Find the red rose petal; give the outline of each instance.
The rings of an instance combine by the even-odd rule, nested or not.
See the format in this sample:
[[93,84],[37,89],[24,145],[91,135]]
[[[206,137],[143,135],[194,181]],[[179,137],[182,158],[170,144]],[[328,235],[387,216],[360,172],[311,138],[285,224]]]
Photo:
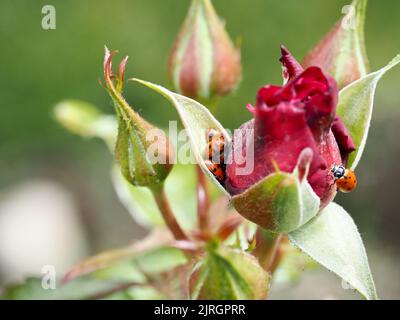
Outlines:
[[[274,108],[260,109],[256,109],[256,115],[255,119],[244,124],[235,134],[229,160],[226,169],[227,176],[226,185],[227,190],[232,194],[237,194],[242,192],[255,183],[271,173],[275,172],[275,163],[283,172],[292,172],[296,165],[300,154],[305,148],[310,148],[314,155],[310,168],[309,175],[313,174],[320,169],[326,172],[326,164],[323,158],[319,154],[319,150],[312,133],[307,124],[305,110],[297,107],[289,103],[282,103]],[[252,155],[245,143],[243,143],[246,130],[254,129],[254,152]],[[253,161],[254,165],[254,169],[247,175],[238,175],[239,170],[249,165],[249,161]],[[244,157],[246,161],[241,164],[235,156],[235,152],[241,153]]]

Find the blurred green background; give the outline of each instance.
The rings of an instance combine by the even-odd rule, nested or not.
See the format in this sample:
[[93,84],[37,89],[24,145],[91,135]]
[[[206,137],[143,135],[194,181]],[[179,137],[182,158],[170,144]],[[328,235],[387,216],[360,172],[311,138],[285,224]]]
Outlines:
[[[168,86],[166,78],[166,63],[170,49],[189,6],[188,0],[50,1],[2,0],[0,4],[0,65],[0,205],[5,202],[27,181],[43,181],[55,183],[69,194],[77,206],[78,224],[82,229],[82,244],[85,248],[72,262],[83,256],[121,245],[143,236],[145,232],[136,226],[119,202],[111,185],[109,171],[112,159],[101,141],[86,141],[66,131],[55,122],[52,116],[52,107],[62,99],[81,99],[93,103],[106,112],[112,112],[110,100],[98,83],[102,70],[103,45],[120,51],[119,57],[130,55],[126,74]],[[267,83],[281,83],[281,69],[278,61],[280,44],[285,44],[299,60],[333,25],[342,14],[341,9],[350,1],[342,0],[215,0],[214,4],[218,12],[227,22],[227,29],[232,37],[241,39],[244,76],[243,81],[237,92],[223,100],[216,115],[227,128],[235,128],[251,117],[245,107],[246,103],[253,102],[258,87]],[[368,250],[379,293],[388,298],[400,297],[400,214],[397,200],[400,177],[400,144],[398,138],[400,123],[400,68],[387,74],[378,87],[372,124],[366,150],[358,170],[359,186],[355,193],[338,196],[337,201],[351,213],[360,229]],[[400,51],[399,22],[400,0],[369,0],[367,12],[366,31],[367,50],[372,71],[384,65]],[[127,83],[125,90],[126,97],[146,119],[162,126],[178,117],[166,101],[140,86]],[[321,270],[320,280],[318,272],[307,276],[295,289],[276,291],[275,297],[301,298],[347,297],[336,278]],[[56,7],[57,30],[43,30],[41,26],[41,8],[48,3]],[[1,266],[13,252],[10,248],[7,255],[0,256],[0,284],[13,278]],[[32,273],[27,260],[20,270]],[[326,286],[309,286],[316,281],[326,281]],[[5,247],[14,247],[9,241]],[[25,246],[28,256],[31,249]]]

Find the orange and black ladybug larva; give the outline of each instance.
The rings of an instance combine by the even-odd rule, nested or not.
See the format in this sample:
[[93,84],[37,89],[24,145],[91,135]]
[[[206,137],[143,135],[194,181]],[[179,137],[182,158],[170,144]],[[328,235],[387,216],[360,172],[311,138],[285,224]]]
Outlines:
[[334,166],[330,169],[333,175],[334,181],[339,191],[346,193],[353,191],[356,188],[357,184],[357,179],[355,174],[352,170],[348,169],[347,170],[344,166],[338,165],[340,166]]
[[207,160],[204,161],[207,167],[213,174],[220,183],[223,183],[225,179],[225,171],[224,156],[225,142],[223,134],[219,131],[215,129],[209,129],[207,132],[208,145],[207,148]]

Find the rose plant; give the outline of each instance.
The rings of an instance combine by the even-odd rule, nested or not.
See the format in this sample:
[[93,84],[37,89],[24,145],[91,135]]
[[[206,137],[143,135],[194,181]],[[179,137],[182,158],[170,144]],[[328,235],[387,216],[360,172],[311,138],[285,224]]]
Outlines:
[[[79,101],[63,101],[55,107],[55,118],[69,130],[82,136],[102,138],[117,159],[111,170],[116,193],[138,224],[151,230],[146,238],[131,245],[92,257],[74,266],[65,276],[61,288],[52,293],[41,291],[37,279],[29,279],[26,283],[10,287],[5,294],[9,298],[25,297],[28,290],[37,292],[36,297],[71,298],[120,298],[267,299],[271,282],[278,273],[282,275],[290,262],[292,271],[315,261],[345,280],[366,299],[378,298],[362,240],[350,215],[334,201],[337,189],[331,169],[338,164],[355,171],[364,150],[372,114],[376,86],[382,75],[400,62],[400,55],[378,71],[369,73],[364,42],[364,24],[366,0],[353,0],[354,10],[341,19],[301,63],[282,45],[280,60],[283,72],[283,85],[265,85],[256,91],[254,105],[246,105],[251,118],[231,135],[212,114],[218,100],[235,89],[241,80],[240,52],[230,39],[210,0],[193,0],[186,19],[175,43],[169,60],[168,71],[173,91],[156,84],[135,78],[129,80],[143,85],[164,96],[177,111],[188,136],[196,166],[176,163],[177,153],[164,131],[154,126],[140,116],[123,96],[126,56],[113,73],[112,61],[116,53],[105,48],[102,85],[111,98],[115,116],[101,114],[93,105]],[[207,166],[208,156],[206,152],[209,142],[206,133],[211,128],[221,134],[224,145],[223,179],[217,179]],[[147,150],[156,145],[156,155],[163,163],[150,158]],[[157,139],[149,142],[148,135],[155,132]],[[352,27],[345,23],[350,18],[356,19]],[[81,290],[85,286],[91,290]]]

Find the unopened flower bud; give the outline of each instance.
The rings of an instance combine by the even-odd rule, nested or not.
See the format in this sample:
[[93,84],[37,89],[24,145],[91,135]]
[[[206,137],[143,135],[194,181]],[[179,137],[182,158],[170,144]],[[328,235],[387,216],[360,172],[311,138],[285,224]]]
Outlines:
[[240,50],[234,46],[225,29],[223,21],[219,18],[210,0],[193,0],[186,19],[175,43],[169,60],[168,69],[169,76],[176,91],[191,98],[207,102],[216,97],[225,95],[231,92],[239,84],[241,77],[241,73]]
[[312,66],[318,66],[326,73],[332,76],[336,81],[339,89],[364,76],[368,73],[368,60],[366,54],[364,39],[364,25],[366,5],[366,0],[354,0],[352,4],[347,6],[343,7],[343,13],[347,13],[333,28],[310,52],[304,59],[302,64],[304,68]]
[[127,61],[127,57],[123,59],[119,66],[117,74],[113,74],[112,69],[112,58],[115,52],[110,53],[106,47],[105,53],[104,66],[105,88],[113,100],[118,122],[118,133],[115,150],[115,155],[120,166],[123,176],[132,184],[138,186],[156,187],[162,183],[168,175],[172,167],[173,159],[173,151],[167,138],[163,132],[149,123],[131,108],[122,95],[125,66]]
[[[341,118],[336,115],[336,107],[338,99],[338,92],[336,84],[333,78],[324,74],[320,67],[310,67],[303,70],[295,59],[286,48],[282,47],[282,61],[285,80],[290,80],[283,86],[268,85],[259,89],[255,107],[249,106],[250,110],[255,118],[245,123],[234,137],[230,157],[233,161],[227,164],[225,186],[232,195],[237,195],[242,193],[264,178],[276,172],[278,167],[281,171],[291,173],[298,165],[299,157],[305,149],[309,149],[311,156],[307,179],[316,194],[320,199],[323,208],[333,200],[336,188],[329,174],[331,167],[337,163],[345,164],[349,154],[355,150],[355,145]],[[254,154],[247,155],[247,147],[241,135],[254,128]],[[249,175],[238,175],[239,169],[246,166],[247,161],[254,161],[254,169]],[[236,153],[245,155],[246,162],[238,162],[233,155]],[[283,179],[286,184],[292,184],[291,178]],[[248,209],[249,199],[244,202]],[[244,212],[236,206],[240,214]]]

